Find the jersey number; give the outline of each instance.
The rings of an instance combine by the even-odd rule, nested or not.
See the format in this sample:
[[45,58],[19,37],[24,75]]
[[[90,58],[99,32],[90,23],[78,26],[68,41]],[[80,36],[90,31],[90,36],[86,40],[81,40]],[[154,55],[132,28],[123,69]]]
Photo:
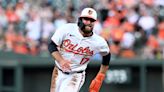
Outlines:
[[82,58],[81,62],[80,63],[80,64],[84,64],[89,61],[89,58]]

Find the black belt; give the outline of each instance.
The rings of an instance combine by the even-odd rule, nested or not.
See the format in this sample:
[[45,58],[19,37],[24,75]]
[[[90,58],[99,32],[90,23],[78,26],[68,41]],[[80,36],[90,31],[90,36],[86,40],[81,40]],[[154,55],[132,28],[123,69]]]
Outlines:
[[69,74],[80,73],[84,72],[84,69],[83,71],[79,71],[67,72],[61,71],[63,70],[57,67],[62,73],[69,75]]

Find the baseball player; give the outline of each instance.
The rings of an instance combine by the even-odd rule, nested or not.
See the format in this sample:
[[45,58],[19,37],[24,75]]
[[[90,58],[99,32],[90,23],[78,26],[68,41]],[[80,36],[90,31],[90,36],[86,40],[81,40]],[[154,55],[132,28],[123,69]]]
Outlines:
[[92,81],[89,88],[89,92],[99,92],[100,88],[105,77],[105,74],[108,69],[108,67],[110,59],[110,52],[107,42],[101,37],[96,34],[92,31],[94,24],[97,19],[97,15],[96,11],[92,8],[84,8],[81,13],[78,19],[78,23],[69,23],[64,25],[57,29],[51,39],[51,41],[48,46],[48,49],[52,56],[55,60],[55,66],[52,74],[51,87],[50,92],[79,92],[85,80],[85,71],[90,60],[92,56],[96,54],[96,53],[100,53],[102,55],[103,59],[100,69],[96,76]]

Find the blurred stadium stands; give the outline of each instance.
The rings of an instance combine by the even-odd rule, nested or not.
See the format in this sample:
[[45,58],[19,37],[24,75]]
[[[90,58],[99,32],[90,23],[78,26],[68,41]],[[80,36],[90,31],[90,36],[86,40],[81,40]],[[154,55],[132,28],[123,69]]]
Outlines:
[[[131,71],[131,74],[125,76],[131,76],[132,79],[130,84],[112,84],[104,83],[103,87],[101,92],[120,92],[163,92],[164,85],[164,81],[162,76],[162,72],[164,68],[162,67],[164,56],[164,0],[0,0],[0,92],[45,92],[49,89],[51,74],[53,66],[53,61],[52,63],[47,48],[47,44],[50,38],[57,28],[66,23],[76,22],[81,9],[82,10],[85,7],[92,7],[96,9],[98,13],[98,19],[96,23],[94,28],[94,32],[103,37],[108,41],[110,49],[112,56],[111,69],[115,69],[112,71],[108,71],[111,73],[115,73],[115,70],[125,69],[125,73],[127,68]],[[88,80],[80,92],[86,92],[90,81],[93,76],[96,72],[97,66],[98,64],[91,63],[91,65],[87,71],[90,75],[86,76]],[[93,57],[93,61],[100,61],[101,59],[100,55],[98,54]],[[118,76],[114,76],[114,78],[121,78],[122,75],[118,74]],[[15,85],[12,87],[7,87],[11,84]],[[19,65],[15,67],[11,65]],[[108,82],[108,77],[106,81]]]
[[98,13],[98,20],[96,23],[94,30],[95,32],[103,37],[108,41],[110,46],[113,59],[120,57],[123,58],[137,58],[139,57],[145,59],[163,59],[164,57],[164,1],[162,0],[82,0],[84,1],[78,0],[34,0],[36,1],[30,0],[0,0],[0,51],[11,52],[23,54],[40,55],[44,57],[49,56],[47,49],[47,44],[49,39],[58,27],[63,24],[71,22],[76,22],[80,10],[87,6],[92,7],[96,9]]

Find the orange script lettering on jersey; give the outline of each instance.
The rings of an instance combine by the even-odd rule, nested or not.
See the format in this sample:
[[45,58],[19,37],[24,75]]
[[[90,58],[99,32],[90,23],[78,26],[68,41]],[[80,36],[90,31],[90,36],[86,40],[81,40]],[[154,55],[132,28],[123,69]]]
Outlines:
[[[67,51],[67,52],[73,52],[74,54],[79,54],[80,55],[92,56],[93,55],[93,51],[92,50],[91,51],[89,47],[78,47],[78,44],[73,44],[73,43],[72,44],[70,39],[67,39],[63,41],[63,47],[65,51]],[[78,47],[78,48],[77,47]]]

